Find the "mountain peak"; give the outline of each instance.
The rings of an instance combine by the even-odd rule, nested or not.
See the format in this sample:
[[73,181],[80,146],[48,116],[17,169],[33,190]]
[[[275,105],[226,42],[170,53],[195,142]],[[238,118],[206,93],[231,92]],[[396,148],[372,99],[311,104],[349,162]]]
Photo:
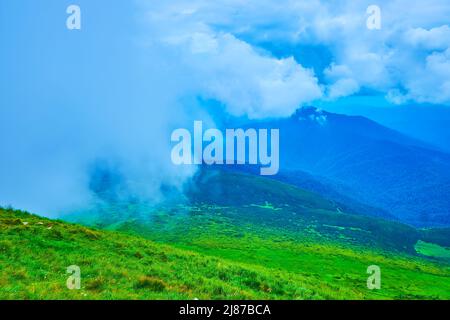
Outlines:
[[299,121],[302,122],[307,121],[314,122],[322,126],[326,124],[327,123],[328,113],[319,108],[317,108],[313,106],[306,106],[298,109],[296,111],[293,116],[294,119]]

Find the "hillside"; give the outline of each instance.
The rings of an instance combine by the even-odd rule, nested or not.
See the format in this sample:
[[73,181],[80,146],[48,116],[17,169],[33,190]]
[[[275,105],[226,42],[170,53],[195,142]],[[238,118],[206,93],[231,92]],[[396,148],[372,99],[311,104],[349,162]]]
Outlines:
[[[264,266],[255,261],[246,263],[242,262],[253,253],[241,242],[237,243],[242,258],[217,258],[213,252],[198,253],[160,244],[134,236],[108,231],[95,230],[76,225],[46,219],[23,212],[4,209],[0,209],[0,266],[2,271],[0,277],[0,299],[193,299],[334,299],[421,298],[436,299],[449,298],[449,287],[448,268],[422,260],[407,260],[401,257],[380,256],[328,246],[300,245],[293,246],[284,241],[271,243],[272,250],[259,241],[251,243],[267,254],[266,258],[288,266],[284,269],[271,264]],[[369,262],[378,264],[385,270],[384,283],[385,290],[377,292],[367,290],[365,286],[365,266]],[[67,267],[74,264],[80,266],[82,275],[82,290],[68,290],[65,285],[67,277],[65,272]],[[280,249],[289,249],[290,256],[279,257]],[[219,235],[210,240],[217,245],[223,240]],[[225,248],[233,244],[233,237],[227,237],[231,241],[222,243]],[[207,240],[208,235],[204,234],[197,241]]]
[[[288,298],[322,298],[333,297],[333,290],[337,294],[338,290],[325,285],[322,294],[315,290],[315,284],[304,277],[254,266],[246,266],[173,248],[136,237],[112,232],[106,232],[46,219],[18,211],[0,209],[0,266],[2,271],[0,277],[0,299],[192,299],[224,298],[247,299]],[[71,265],[79,265],[82,273],[82,290],[68,290],[65,285],[67,277],[66,268]]]
[[[397,220],[393,215],[389,214],[386,210],[368,205],[360,202],[347,195],[343,191],[338,191],[346,188],[342,186],[334,187],[335,182],[328,181],[324,178],[318,178],[301,170],[285,171],[281,170],[276,176],[266,176],[269,178],[295,186],[301,189],[306,190],[338,203],[343,208],[345,212],[383,218],[390,220]],[[247,173],[255,175],[259,175],[259,168],[249,165],[235,165],[228,168],[221,168],[221,170],[230,170],[234,172],[238,172]]]
[[450,155],[374,122],[366,118],[358,116],[349,116],[331,113],[312,108],[302,108],[291,118],[249,123],[244,127],[259,128],[280,128],[280,155],[280,176],[290,176],[289,181],[303,187],[302,176],[296,178],[297,172],[306,172],[338,193],[361,203],[386,211],[402,222],[422,227],[444,227],[450,224],[448,209],[450,205]]
[[[443,279],[449,278],[447,250],[443,242],[436,243],[433,239],[446,237],[430,229],[426,232],[403,224],[363,215],[346,213],[339,203],[325,199],[318,195],[272,179],[228,171],[212,170],[201,170],[192,182],[187,186],[183,197],[168,197],[172,200],[156,206],[134,200],[126,201],[112,201],[109,196],[89,211],[78,213],[64,218],[103,229],[113,230],[144,237],[153,241],[228,260],[278,270],[303,274],[326,283],[338,283],[343,288],[349,288],[369,297],[411,297],[406,294],[421,296],[417,287],[424,285],[421,272],[411,275],[402,271],[404,262],[409,265],[432,265],[442,272]],[[383,293],[367,292],[364,287],[359,287],[365,276],[365,269],[372,263],[381,264],[391,278],[391,288]],[[409,283],[408,289],[403,293],[399,292],[397,286],[400,282]],[[435,291],[430,282],[425,292]],[[442,285],[447,289],[449,284],[444,281]],[[412,276],[408,281],[404,276]]]
[[295,186],[264,177],[229,171],[202,169],[190,184],[186,185],[184,194],[170,197],[170,201],[155,206],[133,201],[113,200],[109,196],[97,206],[86,212],[68,216],[67,219],[101,228],[115,228],[133,220],[140,234],[146,235],[148,229],[155,233],[161,219],[157,217],[159,213],[166,213],[169,217],[166,222],[169,226],[178,221],[182,226],[193,215],[203,215],[208,221],[221,225],[226,219],[226,226],[230,225],[239,230],[249,225],[254,232],[263,228],[281,230],[302,241],[329,242],[372,248],[410,253],[415,253],[414,247],[420,237],[420,233],[414,228],[404,224],[374,217],[347,212],[345,205],[322,197],[318,194],[301,189]]

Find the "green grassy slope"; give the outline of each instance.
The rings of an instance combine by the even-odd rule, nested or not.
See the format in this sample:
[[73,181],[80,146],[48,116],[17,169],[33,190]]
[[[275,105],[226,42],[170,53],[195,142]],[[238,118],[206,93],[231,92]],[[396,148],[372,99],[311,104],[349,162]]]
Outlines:
[[[171,222],[183,225],[182,219],[200,214],[219,224],[225,221],[237,229],[250,228],[256,232],[261,228],[280,230],[299,240],[319,242],[337,242],[343,245],[357,246],[410,253],[415,253],[415,244],[421,239],[422,233],[412,227],[400,223],[362,215],[346,213],[340,204],[326,199],[318,195],[275,180],[250,175],[217,171],[208,171],[201,174],[187,191],[188,201],[179,200],[154,207],[141,203],[119,202],[106,202],[90,211],[70,216],[68,219],[97,227],[114,229],[126,222],[134,222],[132,230],[145,235],[147,229],[154,230],[158,226],[158,222],[165,223],[166,227],[162,232],[169,235],[173,233],[170,229]],[[126,231],[127,227],[120,227]],[[166,215],[167,219],[162,218]]]
[[[304,275],[274,270],[255,265],[236,263],[155,243],[135,236],[124,235],[119,233],[94,230],[79,226],[45,219],[19,211],[0,209],[0,299],[194,299],[313,299],[336,298],[342,295],[352,298],[362,298],[359,294],[353,291],[324,283],[318,283]],[[66,268],[71,265],[77,265],[81,268],[82,286],[81,290],[69,290],[66,286]]]
[[[324,199],[319,196],[279,182],[254,176],[218,172],[201,178],[189,192],[189,201],[183,204],[173,204],[156,207],[150,207],[137,203],[108,203],[98,210],[78,217],[79,221],[104,229],[115,230],[145,237],[154,241],[226,260],[265,268],[274,272],[285,272],[305,277],[315,283],[315,291],[324,285],[336,288],[332,298],[392,298],[396,299],[419,298],[448,298],[450,294],[450,276],[448,260],[440,251],[424,251],[420,245],[421,232],[403,224],[365,216],[347,214],[341,210],[339,204]],[[383,287],[381,291],[369,291],[366,287],[366,268],[373,264],[381,266]],[[436,258],[430,261],[426,256]]]
[[[49,220],[18,211],[0,209],[0,299],[184,299],[188,298],[213,299],[360,299],[387,298],[450,298],[449,268],[420,259],[409,260],[402,257],[384,256],[327,245],[301,244],[285,240],[266,239],[250,234],[242,234],[235,238],[226,233],[231,230],[223,230],[213,237],[203,233],[178,248],[157,243],[135,236],[109,231],[100,231],[58,221]],[[366,268],[368,263],[381,265],[382,270],[382,291],[371,291],[366,288]],[[67,277],[66,268],[74,264],[80,266],[82,274],[82,290],[68,290],[65,284]],[[198,253],[187,250],[197,248]],[[204,226],[200,222],[199,231]],[[265,261],[259,260],[264,255]]]
[[[254,224],[236,226],[226,217],[212,219],[206,210],[202,212],[195,208],[196,212],[188,217],[171,216],[165,212],[158,212],[153,218],[155,222],[146,227],[140,222],[129,222],[113,226],[113,228],[129,232],[135,232],[161,243],[169,243],[177,247],[194,251],[207,255],[264,267],[273,270],[280,270],[302,275],[314,280],[318,284],[323,283],[332,284],[344,291],[349,290],[361,298],[372,299],[441,298],[450,297],[450,265],[443,260],[433,262],[411,254],[360,246],[351,246],[335,241],[306,240],[295,233],[281,229],[262,227],[256,228]],[[369,265],[379,265],[382,270],[383,288],[379,291],[370,291],[365,288],[366,270]],[[350,298],[346,294],[340,293],[337,298]]]

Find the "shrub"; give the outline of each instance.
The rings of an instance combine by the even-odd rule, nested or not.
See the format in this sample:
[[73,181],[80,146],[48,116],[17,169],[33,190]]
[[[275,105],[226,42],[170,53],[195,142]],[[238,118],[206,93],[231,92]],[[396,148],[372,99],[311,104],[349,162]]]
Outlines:
[[104,281],[103,278],[99,278],[92,280],[87,283],[86,285],[86,289],[93,291],[101,291],[104,285]]
[[13,248],[13,243],[11,241],[5,240],[1,240],[0,243],[0,252],[6,252]]
[[147,276],[143,276],[139,278],[137,283],[136,283],[135,287],[139,289],[148,289],[155,292],[161,292],[165,290],[166,288],[166,284],[160,279],[152,277]]

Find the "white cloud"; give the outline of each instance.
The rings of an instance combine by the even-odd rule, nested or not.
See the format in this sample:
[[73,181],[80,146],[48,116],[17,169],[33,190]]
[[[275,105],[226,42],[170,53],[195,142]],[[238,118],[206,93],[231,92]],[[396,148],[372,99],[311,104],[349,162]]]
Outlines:
[[386,96],[386,99],[390,102],[394,104],[398,105],[406,103],[409,99],[408,97],[397,89],[391,89],[393,90],[389,90]]
[[[198,79],[198,88],[205,97],[216,99],[224,103],[230,113],[237,116],[246,115],[253,118],[261,118],[271,116],[289,116],[301,105],[312,101],[322,96],[322,92],[312,71],[304,68],[296,62],[293,58],[277,59],[256,51],[248,44],[229,34],[210,35],[206,43],[215,42],[215,46],[211,46],[211,50],[205,51],[192,50],[193,47],[199,47],[191,41],[188,45],[192,51],[184,51],[185,57],[188,61],[189,66],[194,68]],[[204,34],[202,38],[208,38]]]
[[406,41],[413,46],[417,48],[429,50],[444,50],[450,47],[450,29],[448,25],[444,25],[439,27],[433,28],[429,30],[422,28],[417,28],[411,29],[405,32]]
[[337,81],[330,86],[329,85],[328,92],[328,97],[332,99],[336,99],[337,98],[351,95],[359,91],[360,87],[358,83],[353,79],[349,78],[342,78]]
[[324,74],[326,78],[326,80],[330,83],[327,88],[327,97],[331,99],[336,99],[341,97],[350,95],[356,93],[360,88],[358,82],[353,79],[354,77],[353,73],[349,67],[344,65],[338,65],[332,64],[330,67],[324,70]]
[[[167,3],[158,1],[146,2],[144,6],[149,13],[147,17],[152,39],[163,39],[183,56],[182,62],[197,74],[197,83],[204,84],[197,88],[199,92],[221,100],[232,114],[247,114],[253,117],[277,116],[287,114],[300,105],[322,98],[336,98],[357,93],[362,87],[381,92],[394,98],[393,92],[400,92],[404,99],[395,93],[396,102],[411,100],[430,102],[450,103],[448,96],[445,91],[447,79],[434,67],[434,55],[442,55],[450,46],[450,30],[448,23],[450,4],[447,0],[433,0],[413,3],[407,0],[380,1],[376,4],[381,8],[382,30],[368,30],[366,26],[366,10],[372,1],[305,1],[289,0],[281,2],[273,0],[219,0],[215,1],[199,0],[194,1],[176,0]],[[275,48],[285,57],[302,55],[305,46],[320,46],[329,51],[328,66],[314,73],[299,62],[289,58],[277,59],[261,50],[262,47],[270,51]],[[330,74],[333,66],[345,69],[345,74],[338,75],[337,69]],[[430,86],[428,80],[440,89],[428,91]],[[201,59],[194,56],[201,54]],[[321,79],[319,84],[316,77]]]
[[425,65],[415,71],[416,76],[408,80],[406,84],[409,94],[409,99],[421,102],[442,103],[448,103],[450,100],[450,49],[445,50],[447,51],[441,53],[435,52],[427,56]]
[[291,114],[300,106],[313,101],[322,97],[322,90],[313,71],[303,67],[291,57],[279,59],[225,31],[217,31],[204,20],[197,20],[196,16],[200,9],[195,7],[189,7],[182,5],[163,9],[156,17],[150,13],[151,40],[157,42],[154,46],[158,51],[158,46],[164,45],[164,49],[170,51],[170,62],[177,66],[178,71],[191,74],[189,83],[190,91],[209,99],[219,100],[226,108],[230,114],[238,116],[246,115],[252,118],[287,116]]

